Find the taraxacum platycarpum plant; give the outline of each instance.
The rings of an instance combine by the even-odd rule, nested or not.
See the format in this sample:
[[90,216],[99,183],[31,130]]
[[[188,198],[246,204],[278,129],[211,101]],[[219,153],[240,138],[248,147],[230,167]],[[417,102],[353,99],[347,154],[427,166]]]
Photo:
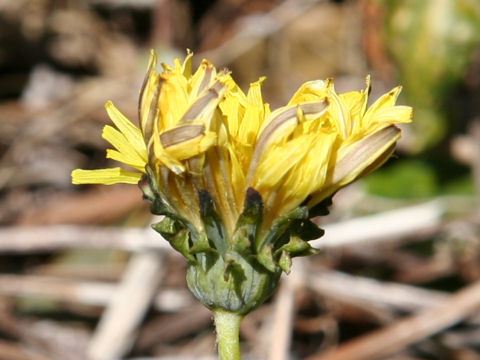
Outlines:
[[262,78],[252,84],[245,95],[227,70],[217,71],[210,62],[204,59],[196,71],[192,72],[192,52],[188,53],[183,63],[177,58],[172,67],[162,63],[162,73],[156,72],[157,56],[152,52],[139,103],[139,129],[109,101],[105,108],[116,127],[105,125],[102,136],[115,148],[107,150],[107,158],[119,161],[132,169],[115,168],[95,170],[73,170],[73,184],[108,184],[123,183],[138,184],[151,204],[151,212],[165,217],[153,226],[188,261],[187,282],[192,293],[213,312],[217,329],[218,349],[221,359],[240,359],[238,330],[242,317],[262,304],[276,288],[282,271],[289,273],[293,257],[316,254],[307,241],[321,237],[323,233],[310,219],[324,213],[332,195],[339,189],[382,165],[392,153],[401,132],[394,124],[411,122],[411,107],[394,105],[401,90],[398,86],[367,107],[370,84],[368,77],[365,90],[336,94],[333,79],[309,81],[301,86],[286,105],[273,111],[263,100],[261,92]]

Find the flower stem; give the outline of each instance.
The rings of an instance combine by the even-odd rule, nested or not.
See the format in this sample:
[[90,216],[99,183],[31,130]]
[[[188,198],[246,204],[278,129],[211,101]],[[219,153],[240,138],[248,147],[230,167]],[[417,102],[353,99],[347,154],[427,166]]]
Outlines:
[[244,316],[241,315],[218,308],[213,310],[214,320],[216,329],[217,337],[219,360],[240,360],[241,356],[239,340],[239,332],[240,324]]

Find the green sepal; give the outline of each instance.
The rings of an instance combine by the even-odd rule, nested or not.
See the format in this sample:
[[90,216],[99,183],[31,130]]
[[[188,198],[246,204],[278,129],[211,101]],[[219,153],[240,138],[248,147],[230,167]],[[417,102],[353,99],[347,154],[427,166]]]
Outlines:
[[190,234],[189,230],[185,229],[181,230],[173,237],[169,241],[172,247],[183,255],[188,261],[192,263],[196,263],[196,261],[194,257],[190,252],[189,240]]
[[166,239],[170,241],[184,226],[176,220],[171,218],[167,216],[166,216],[159,222],[155,223],[151,225],[153,229],[159,233]]
[[274,244],[289,228],[295,220],[303,220],[308,219],[309,213],[309,209],[305,206],[300,206],[293,210],[287,214],[282,216],[274,222],[272,226],[265,236],[262,238],[256,246],[258,253],[262,249],[265,244]]
[[175,215],[177,214],[171,210],[159,195],[157,195],[154,199],[150,206],[150,210],[152,214],[159,215],[164,215],[168,216]]
[[258,191],[252,188],[248,188],[246,194],[244,204],[244,210],[240,216],[237,222],[237,228],[243,228],[246,230],[246,234],[250,240],[254,240],[257,234],[258,228],[261,223],[263,215],[263,211],[264,207],[261,196]]
[[273,256],[272,248],[272,244],[267,244],[263,246],[261,250],[256,257],[258,262],[269,271],[274,273],[277,269]]
[[217,250],[210,248],[210,251],[202,252],[195,254],[195,258],[197,262],[196,266],[201,267],[202,271],[207,272],[217,263],[220,256]]
[[244,204],[244,209],[237,222],[235,231],[232,237],[232,241],[234,248],[237,252],[246,254],[252,252],[252,245],[257,237],[263,215],[263,208],[264,208],[261,196],[254,188],[247,188]]
[[232,276],[233,276],[235,280],[234,281],[239,284],[246,280],[246,277],[244,272],[241,266],[234,259],[230,254],[226,254],[225,264],[225,268],[223,276],[225,282],[229,281],[231,275]]
[[202,253],[210,251],[215,251],[211,246],[205,233],[199,233],[190,249],[190,253],[193,254]]
[[239,253],[240,254],[247,255],[251,253],[251,244],[252,244],[249,238],[248,231],[249,230],[242,226],[235,231],[232,237],[232,247],[234,251]]
[[289,253],[290,257],[305,256],[317,254],[320,251],[310,246],[310,245],[307,241],[303,240],[297,236],[291,235],[288,243],[282,246],[275,251],[275,257],[285,251]]
[[201,190],[198,192],[199,198],[200,210],[200,214],[205,227],[207,237],[211,241],[222,257],[225,257],[228,247],[228,236],[225,228],[223,223],[221,219],[215,210],[213,200],[210,195],[206,190]]
[[282,252],[279,259],[278,264],[283,271],[287,274],[289,274],[291,270],[292,262],[291,258],[288,252],[286,251],[282,251]]

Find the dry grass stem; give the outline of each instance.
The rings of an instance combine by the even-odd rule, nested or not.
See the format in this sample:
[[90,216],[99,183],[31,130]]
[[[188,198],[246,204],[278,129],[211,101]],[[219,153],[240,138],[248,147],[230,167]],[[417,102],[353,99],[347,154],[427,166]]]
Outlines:
[[455,324],[478,311],[480,308],[480,281],[478,281],[453,295],[449,300],[445,301],[438,305],[423,311],[419,314],[401,320],[386,328],[375,331],[346,343],[338,348],[323,354],[315,355],[308,358],[308,360],[374,360],[396,352],[427,337],[431,336]]
[[161,254],[156,252],[134,254],[131,258],[123,277],[108,308],[104,312],[87,350],[87,359],[92,360],[99,360],[118,359],[130,348],[135,338],[135,333],[140,322],[150,305],[162,278],[163,267]]

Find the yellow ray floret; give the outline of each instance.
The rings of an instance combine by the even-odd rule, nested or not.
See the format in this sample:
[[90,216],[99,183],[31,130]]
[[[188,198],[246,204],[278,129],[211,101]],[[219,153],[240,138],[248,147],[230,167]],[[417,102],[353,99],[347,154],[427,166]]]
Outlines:
[[98,184],[111,185],[119,183],[136,184],[138,183],[142,176],[142,173],[128,171],[118,167],[114,168],[91,170],[75,169],[77,170],[72,171],[72,184]]
[[111,185],[117,183],[137,184],[145,171],[145,167],[147,163],[147,152],[141,131],[116,108],[112,102],[107,102],[105,106],[112,121],[118,129],[106,125],[101,136],[110,143],[116,149],[107,149],[107,157],[125,164],[139,171],[137,172],[129,171],[118,167],[109,169],[91,170],[87,170],[77,169],[72,172],[72,182],[75,184],[100,184]]

